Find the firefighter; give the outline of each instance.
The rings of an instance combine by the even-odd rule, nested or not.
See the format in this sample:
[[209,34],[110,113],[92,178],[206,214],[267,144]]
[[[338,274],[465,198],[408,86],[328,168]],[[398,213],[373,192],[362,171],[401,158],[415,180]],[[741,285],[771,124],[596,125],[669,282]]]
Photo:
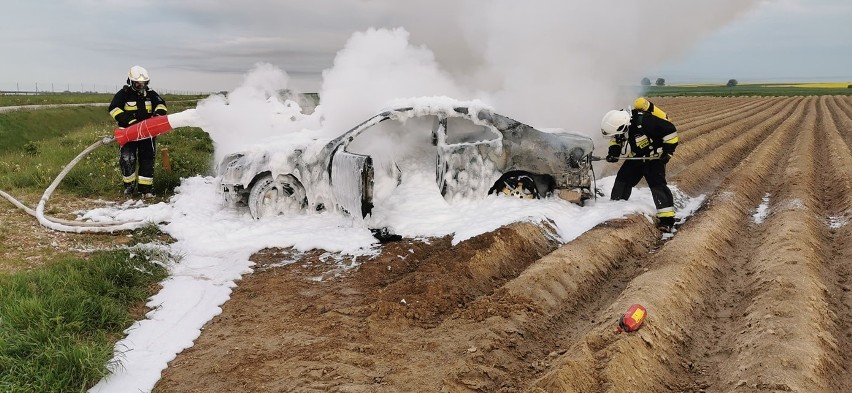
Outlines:
[[656,208],[657,225],[662,231],[671,232],[675,221],[675,212],[672,193],[667,184],[665,172],[666,166],[674,153],[678,143],[678,136],[676,128],[665,113],[644,97],[634,100],[632,107],[624,110],[612,110],[606,113],[602,120],[601,129],[604,136],[610,138],[606,162],[617,162],[623,154],[632,160],[625,160],[617,174],[611,194],[611,200],[628,200],[634,187],[644,177],[651,191]]
[[[119,127],[127,127],[154,116],[167,115],[166,102],[153,90],[148,87],[150,80],[147,70],[137,65],[130,68],[125,86],[115,94],[109,106],[109,112],[111,116],[117,123]],[[153,197],[153,189],[156,137],[129,142],[120,148],[119,163],[122,172],[123,192],[126,197],[131,197],[136,190],[145,198]]]

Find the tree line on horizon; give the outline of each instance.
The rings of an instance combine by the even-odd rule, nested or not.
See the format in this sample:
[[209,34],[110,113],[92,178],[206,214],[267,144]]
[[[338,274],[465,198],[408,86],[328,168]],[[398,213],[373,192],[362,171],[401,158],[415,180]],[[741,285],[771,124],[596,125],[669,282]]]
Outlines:
[[[643,77],[640,82],[640,86],[651,86],[651,81],[648,77]],[[729,79],[725,86],[730,87],[734,87],[738,85],[738,81],[735,79]],[[657,78],[654,84],[656,86],[665,86],[666,82],[664,78]]]

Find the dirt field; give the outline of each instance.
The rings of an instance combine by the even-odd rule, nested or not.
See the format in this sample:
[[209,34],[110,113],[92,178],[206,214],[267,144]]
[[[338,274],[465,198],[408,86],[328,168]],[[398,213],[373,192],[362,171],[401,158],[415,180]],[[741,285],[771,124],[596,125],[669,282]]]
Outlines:
[[[197,343],[171,362],[155,392],[718,392],[741,391],[852,392],[852,299],[850,277],[852,265],[852,98],[844,96],[757,98],[660,98],[653,100],[670,114],[680,131],[681,145],[670,165],[669,180],[690,195],[707,194],[705,204],[670,240],[661,241],[661,234],[641,216],[600,225],[566,245],[552,242],[547,225],[517,224],[451,246],[449,239],[431,239],[428,243],[403,241],[386,245],[381,256],[343,273],[319,251],[293,256],[286,250],[264,250],[254,256],[256,271],[242,279],[220,315],[208,323]],[[616,320],[635,302],[646,306],[649,317],[638,333],[616,333]],[[769,208],[764,222],[758,224],[753,216],[761,203]],[[299,261],[280,267],[281,261],[295,258]]]
[[[566,244],[553,243],[547,225],[516,224],[451,247],[448,239],[387,244],[381,255],[354,270],[338,271],[337,262],[320,251],[294,256],[286,250],[265,250],[255,255],[256,272],[243,278],[221,315],[210,322],[194,346],[178,356],[164,373],[156,392],[287,392],[294,391],[385,392],[754,392],[759,391],[852,392],[852,301],[850,275],[852,268],[852,97],[712,98],[655,98],[679,126],[682,143],[669,167],[669,180],[691,195],[707,194],[704,206],[667,242],[642,216],[605,224]],[[51,262],[45,255],[85,255],[92,250],[116,247],[134,240],[134,234],[80,236],[50,231],[13,208],[0,209],[0,258],[21,262],[0,265],[0,272],[26,270]],[[650,315],[640,332],[616,334],[617,318],[634,302],[646,306]],[[94,206],[95,201],[53,198],[54,213]],[[764,222],[757,224],[753,216],[761,203],[769,208]],[[32,206],[40,195],[21,195]],[[294,259],[299,261],[282,267],[278,262]],[[602,172],[610,175],[617,166],[611,165]]]

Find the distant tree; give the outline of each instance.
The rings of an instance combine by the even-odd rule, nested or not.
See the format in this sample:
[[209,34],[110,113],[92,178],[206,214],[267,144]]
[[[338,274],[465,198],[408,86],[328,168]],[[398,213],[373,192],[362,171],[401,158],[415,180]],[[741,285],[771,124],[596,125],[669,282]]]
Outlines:
[[642,86],[650,86],[651,84],[651,82],[649,78],[645,77],[643,78],[642,78],[641,82],[640,82]]
[[852,85],[847,85],[847,89],[848,88],[852,89]]
[[729,87],[733,87],[737,86],[738,82],[736,79],[731,79],[727,82],[726,86]]
[[655,84],[657,86],[665,86],[665,79],[663,78],[657,78]]

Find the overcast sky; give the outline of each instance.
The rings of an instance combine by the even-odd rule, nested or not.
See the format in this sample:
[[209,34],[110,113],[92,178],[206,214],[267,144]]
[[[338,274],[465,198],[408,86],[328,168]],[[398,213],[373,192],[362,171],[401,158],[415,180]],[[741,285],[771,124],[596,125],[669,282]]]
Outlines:
[[671,0],[649,0],[645,2],[558,0],[520,2],[504,0],[315,0],[311,1],[245,0],[240,1],[174,0],[2,0],[0,19],[0,90],[47,90],[86,90],[113,91],[124,83],[128,67],[138,63],[149,70],[154,89],[178,91],[217,91],[234,89],[256,63],[268,63],[282,69],[290,78],[289,86],[300,91],[320,91],[323,71],[333,67],[336,55],[356,33],[371,28],[404,28],[409,44],[433,57],[439,71],[452,75],[456,83],[483,90],[493,81],[511,91],[512,84],[533,86],[545,79],[555,81],[565,74],[598,73],[614,85],[632,82],[643,76],[664,78],[670,83],[741,81],[852,81],[852,3],[847,0],[723,0],[707,2]]

